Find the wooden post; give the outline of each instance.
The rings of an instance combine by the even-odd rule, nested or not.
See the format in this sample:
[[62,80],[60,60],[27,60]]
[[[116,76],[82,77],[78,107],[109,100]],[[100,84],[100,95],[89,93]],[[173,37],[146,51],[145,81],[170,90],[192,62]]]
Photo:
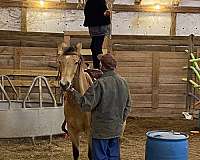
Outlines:
[[14,67],[13,65],[14,69],[21,69],[21,54],[22,52],[20,48],[15,48],[14,55]]
[[[21,48],[15,48],[14,51],[14,69],[21,69],[21,56],[22,52]],[[17,91],[18,95],[21,95],[21,87],[17,88]],[[16,77],[17,80],[21,80],[21,77]]]
[[[173,12],[171,14],[171,21],[170,34],[171,35],[173,36],[176,35],[176,21],[177,13]],[[175,0],[173,0],[172,5],[174,7],[178,7],[179,3],[179,1]]]
[[69,48],[70,44],[70,38],[71,40],[70,35],[64,35],[64,42],[67,48],[67,45]]
[[176,34],[176,21],[177,13],[171,13],[171,21],[170,34],[171,36],[175,36]]
[[21,31],[23,32],[27,32],[27,8],[22,7],[21,10]]
[[159,106],[159,78],[160,62],[160,55],[157,53],[152,53],[152,109],[157,109]]
[[186,107],[187,111],[189,111],[191,107],[191,101],[192,103],[191,99],[192,100],[190,95],[189,94],[191,91],[192,93],[192,87],[189,81],[192,77],[192,72],[190,68],[190,64],[191,64],[189,60],[190,60],[190,53],[193,53],[194,47],[194,36],[192,33],[189,37],[189,45],[188,60],[188,65],[187,80],[187,85],[186,100]]
[[111,18],[110,16],[111,22],[110,28],[111,26],[110,31],[111,29],[111,35],[108,37],[107,35],[105,39],[107,40],[105,40],[107,47],[107,52],[110,53],[112,52],[112,39],[111,41],[112,37],[112,11],[114,0],[106,0],[108,9],[109,9],[111,13]]

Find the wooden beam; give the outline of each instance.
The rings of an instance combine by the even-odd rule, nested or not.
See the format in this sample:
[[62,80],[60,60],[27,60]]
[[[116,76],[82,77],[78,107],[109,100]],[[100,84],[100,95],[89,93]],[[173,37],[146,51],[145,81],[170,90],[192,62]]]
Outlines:
[[[179,13],[200,13],[200,7],[196,7],[180,6],[171,6],[161,5],[160,8],[162,9],[158,10],[160,11],[156,10],[154,5],[126,5],[114,4],[113,7],[113,11],[120,12],[151,12],[172,13],[170,12]],[[5,0],[1,0],[0,5],[0,7],[16,7],[33,8],[56,9],[75,10],[82,10],[82,8],[77,8],[78,3],[67,3],[61,2],[45,1],[45,5],[42,7],[40,6],[39,1],[34,0],[32,1],[25,1],[23,0],[19,1]]]
[[1,75],[6,75],[21,76],[41,76],[56,77],[58,75],[58,71],[42,70],[27,70],[11,69],[1,69],[0,72]]
[[160,55],[157,53],[153,53],[152,56],[152,107],[153,109],[157,109],[159,106],[159,78],[160,62]]
[[[172,36],[176,35],[176,21],[177,13],[173,12],[171,14],[171,21],[170,34]],[[179,0],[173,0],[172,5],[176,7],[179,5]]]
[[21,10],[21,31],[23,32],[27,32],[27,8],[22,7]]
[[20,69],[21,67],[21,56],[22,52],[20,48],[15,48],[14,57],[14,69]]

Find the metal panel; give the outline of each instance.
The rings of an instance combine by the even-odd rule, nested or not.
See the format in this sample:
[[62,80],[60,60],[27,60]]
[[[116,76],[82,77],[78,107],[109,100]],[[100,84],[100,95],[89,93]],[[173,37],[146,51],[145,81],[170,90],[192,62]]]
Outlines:
[[[64,111],[63,106],[59,107],[51,107],[28,109],[20,108],[22,109],[1,110],[0,113],[0,126],[1,130],[0,134],[0,138],[5,138],[24,137],[31,137],[40,136],[51,135],[60,134],[62,133],[61,129],[61,125],[64,119]],[[19,105],[18,101],[17,103],[13,102],[11,106]]]

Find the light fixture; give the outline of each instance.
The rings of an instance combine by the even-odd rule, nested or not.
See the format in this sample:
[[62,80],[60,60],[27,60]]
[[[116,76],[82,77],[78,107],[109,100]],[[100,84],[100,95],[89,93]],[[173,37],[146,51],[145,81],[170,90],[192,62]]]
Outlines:
[[155,4],[155,8],[156,10],[160,10],[160,4]]
[[45,0],[40,0],[40,6],[43,7],[44,7]]

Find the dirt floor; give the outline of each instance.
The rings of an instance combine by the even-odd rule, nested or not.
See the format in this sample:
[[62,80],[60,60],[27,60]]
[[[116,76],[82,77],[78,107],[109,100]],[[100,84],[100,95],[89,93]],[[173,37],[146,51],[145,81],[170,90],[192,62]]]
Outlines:
[[[123,140],[121,150],[122,160],[144,160],[145,147],[146,137],[145,133],[150,130],[158,130],[162,129],[169,130],[179,131],[188,133],[190,135],[189,142],[189,154],[190,160],[200,160],[200,134],[192,135],[191,136],[190,131],[194,129],[197,125],[197,121],[190,121],[181,119],[165,118],[129,118],[128,121]],[[32,145],[30,138],[22,139],[14,139],[10,140],[6,139],[0,139],[0,160],[72,160],[71,156],[72,154],[70,141],[63,138],[63,136],[53,137],[53,142],[49,145],[49,139],[44,137],[40,138],[36,138],[36,144]],[[87,148],[86,141],[83,136],[81,140],[81,147],[80,160],[87,160]]]

